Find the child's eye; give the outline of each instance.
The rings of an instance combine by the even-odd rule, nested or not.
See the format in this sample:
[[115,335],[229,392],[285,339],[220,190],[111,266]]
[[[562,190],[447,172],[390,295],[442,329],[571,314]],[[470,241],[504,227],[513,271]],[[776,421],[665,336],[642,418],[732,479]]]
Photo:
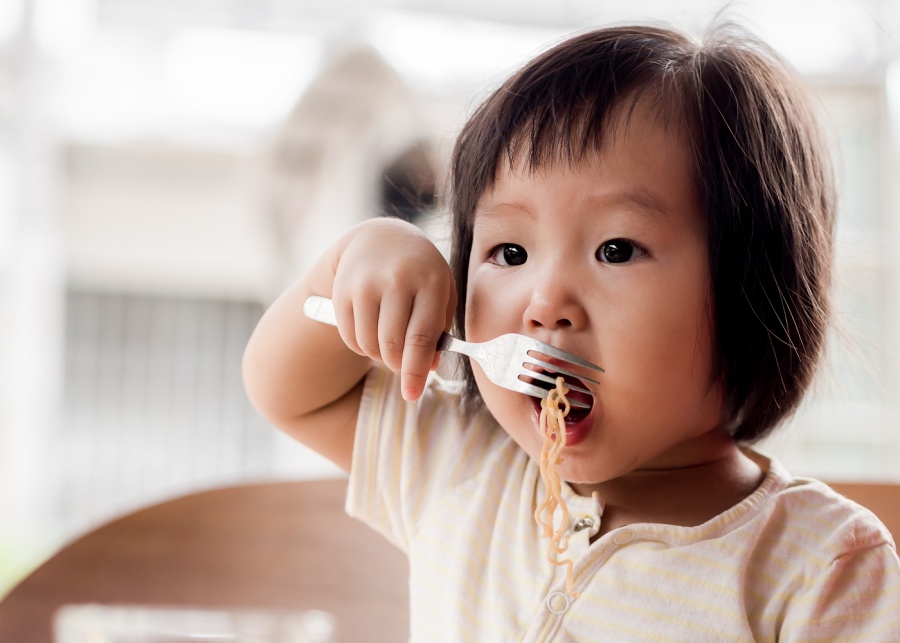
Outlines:
[[596,258],[602,263],[627,263],[636,259],[645,254],[643,250],[636,244],[626,239],[613,239],[603,243],[598,249],[596,253]]
[[502,266],[516,266],[524,264],[527,258],[527,252],[523,247],[515,244],[502,244],[495,247],[492,251],[488,259],[492,262]]

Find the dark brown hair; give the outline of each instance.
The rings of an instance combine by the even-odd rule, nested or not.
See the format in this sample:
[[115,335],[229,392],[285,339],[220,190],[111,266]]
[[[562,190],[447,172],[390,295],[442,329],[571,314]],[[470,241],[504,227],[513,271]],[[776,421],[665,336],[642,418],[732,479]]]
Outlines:
[[[601,146],[616,111],[647,96],[685,129],[693,151],[697,181],[707,226],[715,357],[715,378],[723,385],[726,426],[738,441],[747,442],[761,438],[795,410],[811,380],[823,349],[828,321],[834,211],[833,180],[824,142],[803,84],[777,54],[739,27],[721,24],[699,43],[671,29],[644,26],[607,28],[580,34],[537,56],[488,97],[463,128],[453,152],[451,180],[453,231],[452,267],[458,288],[457,331],[464,334],[467,279],[477,201],[492,188],[500,165],[517,161],[533,171],[548,163],[575,163]],[[470,409],[481,403],[469,363],[465,363],[465,402]]]

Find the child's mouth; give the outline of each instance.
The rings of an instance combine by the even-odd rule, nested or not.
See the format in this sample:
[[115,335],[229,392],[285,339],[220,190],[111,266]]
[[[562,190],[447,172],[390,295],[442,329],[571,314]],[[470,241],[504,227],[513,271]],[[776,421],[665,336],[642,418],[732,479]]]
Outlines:
[[[579,402],[587,408],[578,407],[571,405],[568,413],[565,417],[566,431],[566,445],[570,446],[582,441],[587,435],[592,423],[591,421],[594,409],[594,400],[592,395],[573,390],[571,390],[565,395],[570,402]],[[587,388],[583,382],[575,377],[567,375],[561,375],[568,384]],[[534,379],[533,384],[548,391],[554,388],[556,384]],[[532,398],[535,411],[539,417],[541,410],[541,400],[537,398]],[[557,374],[543,369],[542,373],[555,379]]]

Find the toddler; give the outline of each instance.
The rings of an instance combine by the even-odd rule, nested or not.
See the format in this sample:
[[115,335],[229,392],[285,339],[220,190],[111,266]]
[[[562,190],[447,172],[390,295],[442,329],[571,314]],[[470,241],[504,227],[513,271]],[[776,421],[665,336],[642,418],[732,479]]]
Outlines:
[[[821,357],[828,321],[835,202],[826,151],[802,85],[775,53],[735,26],[717,27],[700,43],[663,27],[602,28],[575,36],[541,54],[513,75],[478,108],[458,137],[452,161],[453,252],[450,266],[423,233],[399,219],[371,219],[351,229],[266,311],[247,347],[243,370],[250,399],[270,422],[351,472],[346,509],[384,534],[410,556],[411,639],[415,641],[900,641],[900,563],[890,534],[872,514],[814,480],[792,477],[778,462],[751,447],[796,409]],[[449,330],[478,343],[512,331],[540,339],[604,367],[598,384],[566,378],[591,390],[591,406],[565,416],[566,443],[557,466],[570,515],[568,551],[574,592],[566,589],[566,568],[547,559],[547,540],[533,516],[545,493],[540,477],[540,400],[496,386],[470,361],[457,383],[436,376],[438,337]],[[310,294],[333,298],[338,329],[305,319],[301,308]]]

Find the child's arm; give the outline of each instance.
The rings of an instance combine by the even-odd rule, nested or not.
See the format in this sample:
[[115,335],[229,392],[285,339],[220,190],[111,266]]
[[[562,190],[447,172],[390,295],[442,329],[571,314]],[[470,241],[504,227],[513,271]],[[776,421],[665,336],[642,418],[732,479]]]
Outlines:
[[[428,371],[437,365],[436,345],[442,331],[449,329],[457,297],[449,267],[437,248],[415,227],[397,219],[372,219],[353,228],[322,256],[307,275],[281,295],[265,313],[251,337],[243,358],[243,375],[248,396],[259,412],[274,425],[349,471],[363,381],[374,360],[401,374],[402,395],[409,400],[417,399],[423,391]],[[333,298],[338,329],[307,319],[302,312],[304,300],[311,294]]]

